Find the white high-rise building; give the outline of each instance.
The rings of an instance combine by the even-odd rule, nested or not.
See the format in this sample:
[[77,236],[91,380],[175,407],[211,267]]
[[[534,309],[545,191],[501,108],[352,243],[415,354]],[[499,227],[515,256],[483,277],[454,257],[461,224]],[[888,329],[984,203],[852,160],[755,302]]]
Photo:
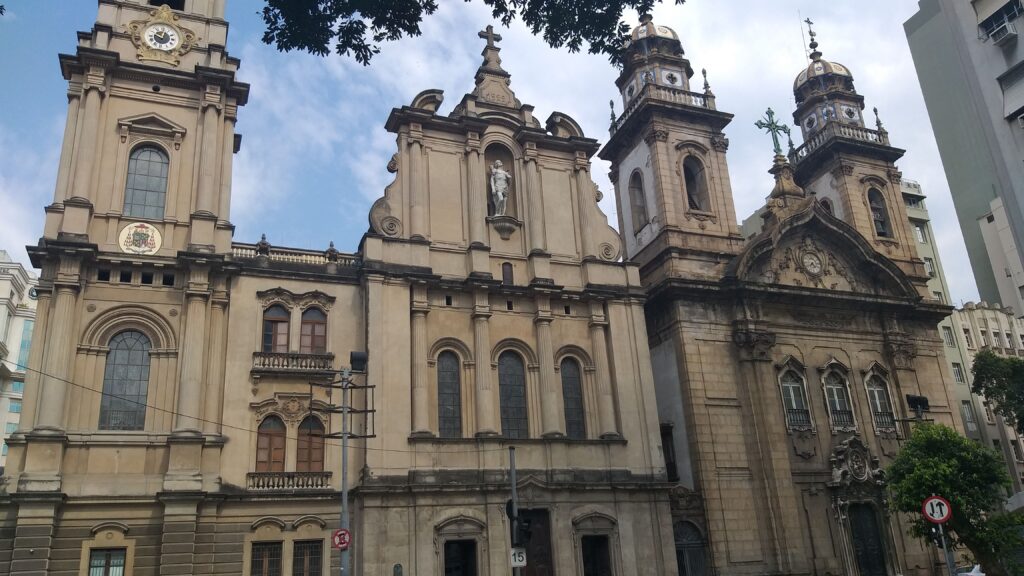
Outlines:
[[17,429],[21,413],[25,374],[36,311],[36,276],[18,263],[14,262],[6,251],[0,250],[0,436],[4,441],[0,450],[0,470],[5,466],[8,449],[5,439]]

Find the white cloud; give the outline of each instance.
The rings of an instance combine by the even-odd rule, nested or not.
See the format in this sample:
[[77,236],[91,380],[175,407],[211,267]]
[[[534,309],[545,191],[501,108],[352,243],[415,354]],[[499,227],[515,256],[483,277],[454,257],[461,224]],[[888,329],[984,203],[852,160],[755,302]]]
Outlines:
[[64,123],[62,118],[54,118],[51,125],[44,128],[45,137],[34,137],[30,139],[15,133],[4,123],[0,121],[0,156],[3,160],[0,170],[0,238],[0,249],[6,250],[13,259],[27,267],[31,267],[25,247],[36,244],[41,234],[43,219],[43,207],[52,202],[59,155],[59,149],[56,145],[49,148],[30,145],[34,142],[60,142]]

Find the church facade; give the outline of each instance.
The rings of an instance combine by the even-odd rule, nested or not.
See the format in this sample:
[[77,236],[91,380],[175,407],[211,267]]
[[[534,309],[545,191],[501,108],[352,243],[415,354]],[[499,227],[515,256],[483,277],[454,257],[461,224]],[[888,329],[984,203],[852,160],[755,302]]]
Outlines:
[[[553,111],[543,122],[516,97],[490,26],[473,90],[442,115],[443,93],[427,89],[390,114],[384,127],[396,136],[391,183],[369,211],[369,229],[354,253],[233,242],[230,215],[232,157],[242,143],[233,126],[250,93],[229,53],[222,0],[100,0],[97,23],[59,63],[68,84],[68,117],[54,199],[31,259],[42,270],[21,422],[12,436],[0,494],[0,572],[21,575],[249,574],[307,576],[340,569],[330,535],[339,526],[341,433],[351,431],[347,462],[354,574],[483,575],[510,574],[510,446],[516,449],[518,507],[531,526],[524,575],[927,574],[934,560],[886,507],[883,468],[905,434],[906,394],[928,396],[934,419],[956,425],[936,325],[949,309],[926,298],[924,269],[903,222],[895,150],[884,131],[865,128],[849,71],[817,56],[796,84],[804,146],[775,157],[765,230],[747,242],[738,233],[726,162],[728,114],[717,110],[710,89],[690,91],[691,68],[675,33],[644,18],[633,34],[619,82],[625,108],[603,149],[567,114]],[[612,162],[620,231],[609,226],[589,171],[595,153]],[[349,352],[368,352],[366,371],[349,372]],[[339,374],[355,387],[338,390]]]

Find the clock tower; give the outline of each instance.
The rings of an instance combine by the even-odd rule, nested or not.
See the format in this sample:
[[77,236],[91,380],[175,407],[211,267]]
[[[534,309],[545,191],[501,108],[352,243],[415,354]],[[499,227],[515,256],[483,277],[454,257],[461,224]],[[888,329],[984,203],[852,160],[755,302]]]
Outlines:
[[[37,321],[26,384],[26,409],[19,431],[10,439],[9,490],[27,524],[51,525],[66,499],[103,489],[81,479],[72,462],[103,447],[85,447],[92,434],[115,434],[122,453],[163,453],[157,489],[174,497],[165,512],[165,524],[195,522],[196,502],[183,495],[216,489],[221,478],[201,471],[220,459],[220,395],[208,392],[208,383],[222,378],[229,290],[224,256],[230,253],[233,227],[229,219],[232,158],[241,142],[234,129],[238,108],[246,103],[249,86],[235,79],[239,61],[227,54],[224,0],[99,0],[97,20],[89,31],[79,33],[76,51],[59,57],[61,73],[68,83],[68,111],[53,202],[45,208],[45,227],[37,245],[28,247],[34,265],[41,268]],[[88,369],[122,353],[147,355],[146,370],[157,375],[118,396],[96,393],[104,388],[104,371]],[[12,574],[27,573],[49,563],[52,534],[40,534],[32,558],[10,564]],[[131,407],[152,404],[159,399],[174,409],[141,411]],[[182,573],[192,573],[191,566],[180,566]]]

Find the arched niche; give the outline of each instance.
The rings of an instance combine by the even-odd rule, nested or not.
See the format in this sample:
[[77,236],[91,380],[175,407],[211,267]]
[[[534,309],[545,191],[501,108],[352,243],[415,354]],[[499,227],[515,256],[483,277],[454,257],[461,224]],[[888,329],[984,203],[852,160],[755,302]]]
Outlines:
[[518,186],[514,155],[510,149],[503,144],[494,142],[486,146],[484,154],[485,161],[486,189],[487,196],[488,216],[496,216],[496,209],[494,191],[492,184],[493,172],[496,162],[501,162],[501,168],[511,176],[507,182],[507,193],[504,216],[517,217],[518,192]]

